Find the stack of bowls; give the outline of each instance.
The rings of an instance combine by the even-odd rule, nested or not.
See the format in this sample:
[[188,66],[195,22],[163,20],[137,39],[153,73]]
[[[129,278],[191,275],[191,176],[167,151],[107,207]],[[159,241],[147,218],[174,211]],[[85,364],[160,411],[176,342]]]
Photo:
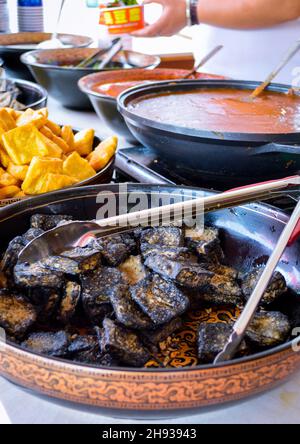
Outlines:
[[20,32],[39,32],[43,31],[44,27],[43,5],[42,0],[18,0],[18,23]]
[[0,32],[8,32],[9,30],[9,17],[7,5],[7,0],[0,0]]

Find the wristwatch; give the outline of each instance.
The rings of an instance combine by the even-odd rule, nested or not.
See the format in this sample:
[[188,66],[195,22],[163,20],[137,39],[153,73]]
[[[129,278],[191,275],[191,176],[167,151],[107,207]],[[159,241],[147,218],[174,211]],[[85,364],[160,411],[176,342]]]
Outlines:
[[197,9],[198,4],[199,0],[186,0],[186,7],[187,25],[189,26],[198,25],[199,23]]

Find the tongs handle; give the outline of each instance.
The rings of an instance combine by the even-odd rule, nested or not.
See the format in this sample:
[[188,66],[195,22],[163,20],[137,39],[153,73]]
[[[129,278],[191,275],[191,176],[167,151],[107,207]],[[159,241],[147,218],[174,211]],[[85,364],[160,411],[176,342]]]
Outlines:
[[[288,245],[289,246],[293,245],[299,238],[300,236],[300,221],[299,221],[289,240]],[[242,190],[246,188],[250,188],[259,185],[270,184],[274,183],[274,180],[269,180],[271,181],[267,181],[260,183],[258,183],[253,185],[235,188],[229,191],[233,191]],[[298,185],[295,182],[299,176],[291,176],[284,179],[282,179],[288,182],[291,181],[290,185],[287,186],[289,186]]]
[[[300,185],[300,176],[294,176],[294,177],[272,181],[247,187],[243,187],[240,189],[227,191],[223,193],[191,200],[170,205],[161,206],[132,213],[128,213],[95,222],[102,228],[114,226],[142,225],[146,224],[150,225],[154,223],[165,222],[166,218],[170,224],[170,214],[174,214],[176,219],[182,221],[184,217],[189,217],[212,211],[216,211],[221,209],[230,208],[244,204],[250,203],[263,198],[270,196],[272,192],[281,190],[293,185]],[[151,223],[148,222],[151,218]]]

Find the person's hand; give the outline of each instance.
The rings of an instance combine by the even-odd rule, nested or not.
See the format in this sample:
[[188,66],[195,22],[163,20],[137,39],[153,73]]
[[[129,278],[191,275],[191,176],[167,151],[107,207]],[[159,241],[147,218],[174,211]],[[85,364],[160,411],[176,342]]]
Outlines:
[[143,29],[135,32],[132,35],[139,37],[171,36],[175,34],[185,27],[187,23],[186,14],[186,0],[144,0],[143,4],[157,3],[163,5],[163,12],[161,16],[154,24],[150,25]]

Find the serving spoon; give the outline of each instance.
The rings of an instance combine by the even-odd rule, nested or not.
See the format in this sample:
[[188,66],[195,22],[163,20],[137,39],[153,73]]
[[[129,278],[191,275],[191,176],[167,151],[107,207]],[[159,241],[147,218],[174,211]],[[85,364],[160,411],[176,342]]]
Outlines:
[[288,52],[281,62],[268,76],[265,81],[261,84],[255,89],[247,100],[251,101],[258,97],[269,85],[274,79],[282,70],[287,64],[296,54],[299,51],[300,47],[300,40],[298,40],[289,50]]
[[291,186],[300,185],[300,175],[288,178],[266,182],[219,194],[207,197],[203,197],[183,202],[116,216],[101,220],[87,221],[76,221],[64,224],[44,233],[29,243],[21,252],[19,256],[18,263],[30,264],[41,260],[46,257],[61,254],[62,252],[77,246],[85,246],[92,237],[106,237],[118,233],[131,230],[137,226],[145,226],[149,225],[156,226],[164,223],[173,224],[170,222],[171,214],[173,223],[182,222],[184,213],[184,218],[222,209],[229,208],[254,201],[260,199],[271,197],[275,191],[283,190]]
[[233,331],[226,345],[221,353],[216,358],[214,362],[215,365],[233,359],[246,333],[247,329],[253,318],[257,310],[259,304],[272,278],[274,272],[285,250],[291,241],[295,241],[300,234],[298,229],[296,237],[295,232],[295,228],[298,226],[300,218],[300,201],[299,201],[288,223],[285,227],[273,252],[256,286],[243,311],[241,315],[233,327]]
[[197,73],[200,68],[202,67],[218,53],[224,46],[222,45],[220,45],[216,47],[211,51],[198,63],[194,66],[193,70],[192,70],[187,74],[182,78],[184,79],[188,79]]
[[39,49],[57,49],[67,47],[61,41],[58,37],[58,31],[61,18],[63,10],[66,0],[61,0],[61,4],[60,7],[57,21],[56,25],[55,30],[52,35],[51,39],[40,43],[37,47]]

